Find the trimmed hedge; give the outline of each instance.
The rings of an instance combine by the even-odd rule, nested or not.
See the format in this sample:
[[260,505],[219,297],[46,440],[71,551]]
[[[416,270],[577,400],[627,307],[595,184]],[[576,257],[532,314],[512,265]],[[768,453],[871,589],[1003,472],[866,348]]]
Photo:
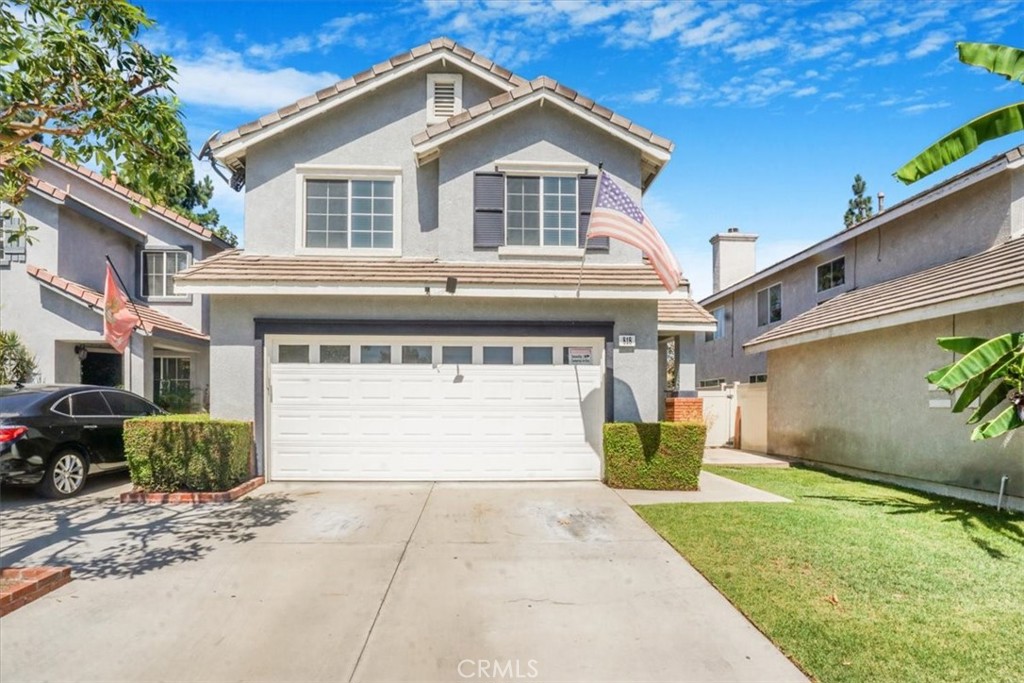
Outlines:
[[604,427],[605,483],[614,488],[665,490],[697,490],[706,436],[706,425],[700,422],[662,422],[658,423],[606,423]]
[[252,445],[251,423],[240,421],[214,420],[205,415],[166,415],[131,419],[124,422],[124,447],[132,481],[139,489],[154,492],[196,491],[200,492],[225,491],[250,478],[250,456]]

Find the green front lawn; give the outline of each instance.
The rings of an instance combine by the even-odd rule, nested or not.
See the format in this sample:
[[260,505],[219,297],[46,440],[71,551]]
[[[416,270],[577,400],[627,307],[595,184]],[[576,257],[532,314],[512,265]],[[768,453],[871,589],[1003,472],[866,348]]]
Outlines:
[[823,682],[1024,681],[1024,514],[995,513],[994,509],[806,469],[732,468],[707,466],[707,470],[792,499],[794,503],[674,504],[637,507],[639,513],[808,674]]

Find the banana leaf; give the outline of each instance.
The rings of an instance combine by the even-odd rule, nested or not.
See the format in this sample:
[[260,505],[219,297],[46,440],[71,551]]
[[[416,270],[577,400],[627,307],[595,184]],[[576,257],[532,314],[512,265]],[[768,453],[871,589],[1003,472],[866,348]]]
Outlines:
[[992,373],[987,372],[976,376],[965,384],[952,408],[951,412],[956,413],[961,413],[974,401],[980,397],[984,390],[992,382]]
[[994,74],[1003,76],[1010,80],[1024,83],[1024,50],[1008,46],[996,44],[967,42],[956,42],[960,61],[969,65],[981,67]]
[[989,112],[973,120],[948,134],[906,163],[893,174],[896,179],[906,184],[910,184],[956,161],[977,149],[980,144],[1014,133],[1024,130],[1024,102],[1017,102]]
[[987,341],[989,339],[977,337],[941,337],[936,339],[936,343],[942,348],[960,354],[965,355]]
[[1014,384],[1008,380],[1004,380],[996,385],[980,404],[973,414],[968,418],[967,424],[975,424],[979,422],[990,412],[997,406],[1006,400],[1008,393],[1014,388]]
[[971,441],[976,441],[999,436],[1011,430],[1024,426],[1024,421],[1022,421],[1016,406],[1011,404],[994,419],[979,425],[975,428],[971,436]]
[[989,372],[994,368],[1002,365],[1019,353],[1019,349],[1024,342],[1024,333],[1010,333],[992,339],[980,345],[954,363],[945,374],[940,377],[934,377],[937,373],[929,374],[929,380],[939,388],[950,391],[959,387],[979,375]]

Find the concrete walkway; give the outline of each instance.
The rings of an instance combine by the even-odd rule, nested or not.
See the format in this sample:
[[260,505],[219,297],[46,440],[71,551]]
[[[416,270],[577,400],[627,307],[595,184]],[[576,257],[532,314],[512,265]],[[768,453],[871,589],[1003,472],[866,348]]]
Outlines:
[[540,681],[804,681],[802,674],[612,491],[597,483],[561,484],[270,484],[245,501],[219,506],[121,506],[102,494],[56,503],[4,494],[0,507],[0,561],[5,564],[68,564],[76,577],[72,583],[2,619],[0,643],[0,681],[444,681],[525,679]]
[[703,462],[708,465],[731,465],[777,467],[790,467],[790,461],[784,458],[723,447],[724,448],[705,448]]
[[739,502],[780,503],[792,502],[788,499],[735,481],[712,473],[701,471],[698,491],[659,491],[615,489],[616,493],[629,505],[641,505],[667,503],[726,503]]

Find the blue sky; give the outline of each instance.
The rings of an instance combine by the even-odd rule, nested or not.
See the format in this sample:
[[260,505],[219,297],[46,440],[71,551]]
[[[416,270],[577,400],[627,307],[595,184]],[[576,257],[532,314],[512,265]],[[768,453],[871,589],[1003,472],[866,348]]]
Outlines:
[[[174,57],[179,73],[178,89],[194,148],[216,130],[226,131],[437,36],[447,35],[529,79],[547,74],[677,143],[673,159],[645,196],[645,208],[676,253],[698,299],[710,293],[710,236],[731,226],[759,234],[758,265],[764,267],[841,229],[853,175],[861,173],[872,196],[882,190],[889,206],[1024,140],[1024,135],[987,144],[965,160],[908,188],[891,178],[892,171],[938,137],[989,109],[1022,99],[1021,86],[957,62],[953,42],[963,40],[1024,45],[1024,3],[1011,1],[704,2],[545,0],[517,2],[231,2],[175,0],[142,3],[158,24],[143,40]],[[227,224],[243,234],[242,198],[219,182],[214,202]]]

